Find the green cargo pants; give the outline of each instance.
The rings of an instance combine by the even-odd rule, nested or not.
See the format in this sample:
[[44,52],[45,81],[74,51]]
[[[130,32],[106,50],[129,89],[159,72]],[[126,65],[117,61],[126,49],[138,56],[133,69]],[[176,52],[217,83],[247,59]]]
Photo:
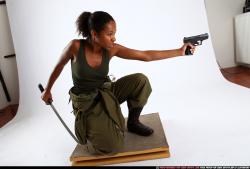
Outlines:
[[121,105],[124,101],[127,101],[128,108],[129,110],[133,108],[142,107],[145,105],[152,90],[151,87],[150,83],[148,79],[144,74],[140,73],[135,73],[137,74],[133,74],[122,77],[112,84],[112,86],[111,90]]
[[105,87],[97,93],[87,94],[81,94],[77,96],[70,92],[69,92],[71,97],[75,116],[76,116],[75,125],[75,132],[77,137],[82,144],[86,144],[86,140],[90,141],[92,148],[92,153],[97,154],[114,154],[123,148],[124,144],[124,119],[121,112],[119,105],[127,100],[128,109],[139,107],[143,107],[146,103],[149,96],[151,92],[151,86],[147,77],[140,73],[136,73],[120,78],[116,82],[112,82],[109,87]]

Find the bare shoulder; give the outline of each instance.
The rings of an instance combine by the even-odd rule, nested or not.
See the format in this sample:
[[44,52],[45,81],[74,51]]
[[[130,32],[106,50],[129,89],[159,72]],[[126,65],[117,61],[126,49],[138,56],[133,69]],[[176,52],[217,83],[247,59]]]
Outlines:
[[80,39],[74,39],[69,42],[69,45],[70,51],[71,49],[74,53],[78,51],[80,46]]
[[111,59],[114,55],[115,57],[119,51],[120,50],[125,47],[119,44],[115,43],[113,47],[109,50],[110,55]]
[[80,46],[80,39],[74,39],[72,40],[68,43],[68,44],[66,48],[66,50],[69,55],[71,59],[75,60],[76,57]]

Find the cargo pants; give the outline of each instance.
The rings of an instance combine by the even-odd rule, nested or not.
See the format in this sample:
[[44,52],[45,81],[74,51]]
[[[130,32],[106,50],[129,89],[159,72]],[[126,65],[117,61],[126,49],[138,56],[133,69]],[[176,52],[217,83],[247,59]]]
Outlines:
[[[105,111],[107,111],[106,107],[110,105],[104,105],[103,101],[97,99],[97,102],[89,103],[85,101],[80,102],[72,97],[71,96],[74,112],[76,116],[75,127],[75,131],[77,138],[85,144],[85,138],[90,143],[91,147],[89,148],[92,154],[114,154],[118,152],[123,148],[124,144],[124,134],[115,122],[114,117]],[[111,85],[108,90],[110,90],[115,99],[118,104],[121,104],[127,100],[128,109],[139,107],[143,107],[146,103],[151,92],[152,91],[150,83],[148,79],[143,73],[139,73],[128,75],[123,77],[114,82],[111,82]],[[118,105],[119,109],[115,109],[118,117],[123,117],[119,105]],[[89,104],[88,109],[94,108],[87,113],[83,111],[87,109],[85,106]]]

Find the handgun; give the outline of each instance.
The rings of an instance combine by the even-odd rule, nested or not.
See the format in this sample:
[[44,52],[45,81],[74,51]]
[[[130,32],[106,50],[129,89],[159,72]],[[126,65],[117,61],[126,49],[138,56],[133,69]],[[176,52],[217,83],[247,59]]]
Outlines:
[[[183,42],[186,43],[190,43],[195,46],[200,45],[202,45],[202,41],[208,39],[209,35],[208,37],[208,33],[204,33],[206,34],[201,34],[196,36],[186,37],[184,37]],[[185,55],[192,55],[191,48],[190,46],[187,46],[185,53]]]

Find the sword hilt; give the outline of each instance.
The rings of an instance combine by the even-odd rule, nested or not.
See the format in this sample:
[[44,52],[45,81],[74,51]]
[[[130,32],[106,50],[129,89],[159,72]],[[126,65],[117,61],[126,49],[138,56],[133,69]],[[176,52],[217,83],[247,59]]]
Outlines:
[[40,89],[41,93],[44,91],[44,88],[41,83],[40,85],[39,83],[38,88]]
[[[38,88],[40,89],[41,93],[44,91],[44,86],[43,88],[42,84],[39,83]],[[52,99],[49,99],[47,104],[52,104]]]

